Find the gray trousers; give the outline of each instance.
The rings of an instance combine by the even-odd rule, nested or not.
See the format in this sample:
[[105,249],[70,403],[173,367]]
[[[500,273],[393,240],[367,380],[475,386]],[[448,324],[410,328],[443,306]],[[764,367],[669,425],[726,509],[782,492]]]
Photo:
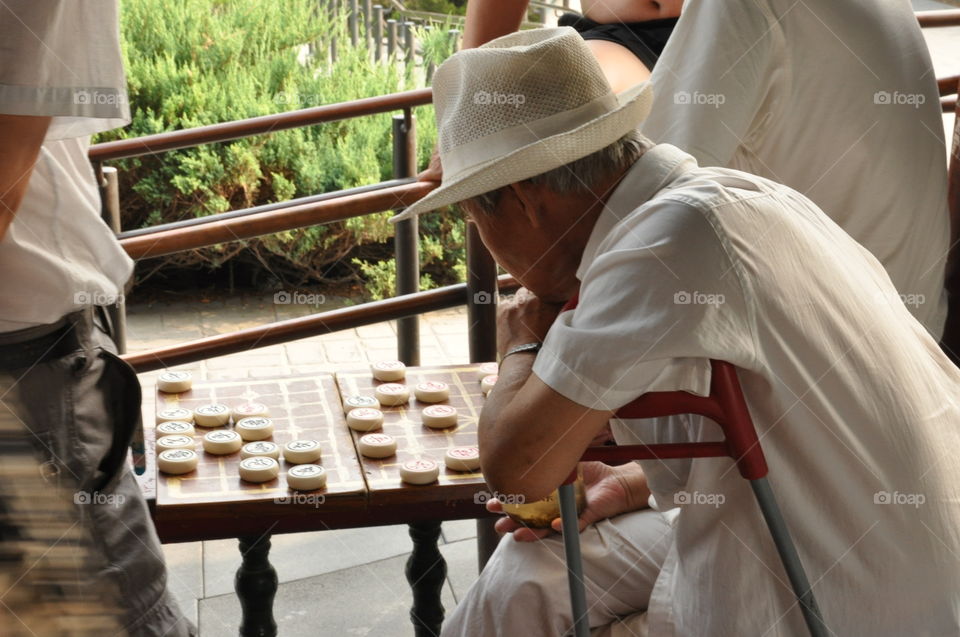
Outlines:
[[[116,349],[106,327],[91,310],[70,315],[65,319],[74,325],[72,351],[29,367],[1,372],[8,390],[3,401],[5,407],[12,410],[38,455],[48,486],[69,490],[77,516],[91,536],[102,567],[97,577],[106,589],[119,590],[125,630],[132,637],[186,637],[198,634],[167,590],[167,574],[160,544],[142,494],[128,467],[127,450],[134,428],[140,425],[140,384],[132,368],[116,356]],[[0,334],[0,352],[42,335],[44,327]]]

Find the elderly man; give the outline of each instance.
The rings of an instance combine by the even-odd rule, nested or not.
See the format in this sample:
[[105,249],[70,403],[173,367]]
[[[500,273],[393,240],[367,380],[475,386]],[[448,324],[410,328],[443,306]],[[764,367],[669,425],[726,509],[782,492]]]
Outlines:
[[[960,374],[903,304],[880,263],[805,197],[785,186],[732,169],[698,167],[694,159],[671,145],[653,145],[633,128],[649,111],[651,95],[646,85],[613,95],[589,51],[571,28],[516,33],[453,56],[437,71],[434,84],[444,183],[404,214],[413,215],[460,201],[499,263],[529,289],[500,308],[501,376],[480,418],[480,443],[485,475],[493,491],[534,499],[546,496],[568,475],[591,440],[620,407],[648,391],[679,390],[706,395],[710,380],[709,358],[735,364],[771,468],[770,478],[831,632],[845,636],[948,635],[960,632],[960,464]],[[650,635],[781,636],[804,634],[804,624],[749,488],[728,459],[701,459],[600,469],[588,464],[590,488],[583,535],[590,625],[600,628],[641,610]],[[448,621],[444,635],[560,635],[572,627],[560,544],[555,535],[530,543],[503,540],[486,569]],[[645,422],[612,421],[619,443],[716,439],[716,426],[698,417],[674,417]],[[579,291],[578,309],[558,314],[558,305]]]

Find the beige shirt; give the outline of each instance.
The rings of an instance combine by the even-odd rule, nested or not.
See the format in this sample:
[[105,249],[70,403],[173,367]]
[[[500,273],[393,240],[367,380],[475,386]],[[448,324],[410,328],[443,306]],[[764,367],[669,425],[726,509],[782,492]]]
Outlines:
[[941,334],[946,311],[943,277],[949,238],[945,150],[937,87],[929,53],[909,3],[905,0],[686,0],[682,15],[652,74],[655,97],[651,115],[641,128],[654,141],[672,144],[692,154],[701,166],[726,166],[766,177],[805,194],[884,265],[908,308],[936,338]]
[[[610,198],[585,249],[579,274],[582,284],[578,309],[563,313],[551,329],[532,371],[565,397],[592,408],[616,409],[647,391],[682,389],[703,395],[709,391],[709,358],[735,363],[770,469],[769,478],[831,631],[843,636],[957,635],[960,628],[960,374],[902,303],[881,264],[804,196],[768,180],[725,168],[698,168],[690,156],[669,145],[657,145],[633,166]],[[642,463],[659,509],[676,509],[673,542],[651,596],[648,619],[652,636],[800,636],[806,633],[780,562],[750,489],[729,458]],[[716,440],[717,426],[697,416],[612,422],[619,443]]]
[[20,115],[49,115],[53,118],[21,205],[5,237],[0,243],[0,333],[53,322],[69,312],[91,305],[110,305],[117,302],[134,266],[100,216],[100,197],[88,155],[89,135],[125,124],[129,118],[119,39],[116,1],[107,0],[6,0],[0,4],[0,113]]

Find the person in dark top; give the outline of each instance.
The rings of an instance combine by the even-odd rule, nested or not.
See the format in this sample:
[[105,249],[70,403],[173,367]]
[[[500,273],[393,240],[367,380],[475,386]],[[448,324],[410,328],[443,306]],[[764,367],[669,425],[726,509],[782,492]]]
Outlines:
[[678,17],[658,19],[626,23],[622,22],[605,24],[596,22],[586,17],[572,13],[565,13],[559,18],[558,26],[569,26],[575,29],[585,41],[597,40],[615,43],[627,49],[637,57],[649,71],[652,71],[677,22]]
[[[613,92],[620,92],[648,79],[679,17],[683,0],[581,0],[582,15],[567,13],[561,16],[558,26],[571,26],[581,35],[596,58]],[[475,48],[491,40],[518,30],[527,12],[529,0],[468,0],[462,49]],[[442,171],[438,155],[435,151],[429,167],[417,176],[422,181],[441,181]]]

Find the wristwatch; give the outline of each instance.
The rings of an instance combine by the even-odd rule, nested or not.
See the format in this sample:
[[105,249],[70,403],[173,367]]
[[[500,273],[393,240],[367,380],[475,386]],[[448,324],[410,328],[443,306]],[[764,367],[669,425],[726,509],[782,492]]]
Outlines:
[[523,353],[531,353],[535,355],[541,350],[543,343],[541,342],[532,342],[513,347],[502,356],[500,360],[500,366],[506,358],[514,354]]

